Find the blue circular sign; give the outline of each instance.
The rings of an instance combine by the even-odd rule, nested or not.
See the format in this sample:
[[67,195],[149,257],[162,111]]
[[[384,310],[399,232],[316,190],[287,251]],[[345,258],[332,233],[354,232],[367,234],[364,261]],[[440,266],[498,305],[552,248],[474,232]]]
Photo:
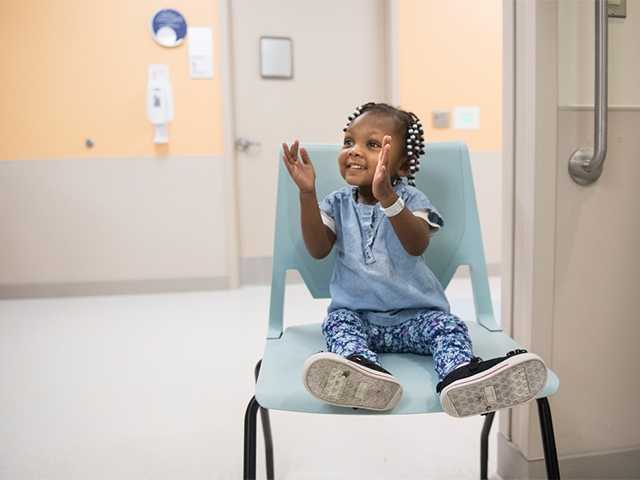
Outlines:
[[173,9],[162,9],[155,13],[151,22],[151,28],[154,39],[161,45],[167,47],[174,47],[180,45],[183,41],[187,34],[187,24],[185,19],[181,13]]

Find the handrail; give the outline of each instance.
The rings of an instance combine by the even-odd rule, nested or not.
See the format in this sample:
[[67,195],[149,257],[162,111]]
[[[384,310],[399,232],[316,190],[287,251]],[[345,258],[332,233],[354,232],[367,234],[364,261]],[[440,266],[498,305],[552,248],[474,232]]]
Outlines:
[[607,0],[595,0],[595,25],[596,29],[595,44],[595,89],[594,112],[594,148],[586,147],[580,148],[574,151],[569,161],[569,174],[574,181],[581,185],[588,185],[595,182],[601,175],[607,151],[608,77],[608,23]]

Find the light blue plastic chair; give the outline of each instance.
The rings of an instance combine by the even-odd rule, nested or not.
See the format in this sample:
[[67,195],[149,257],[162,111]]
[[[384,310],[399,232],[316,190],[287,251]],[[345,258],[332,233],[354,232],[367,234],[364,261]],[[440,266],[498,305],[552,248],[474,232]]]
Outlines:
[[[310,395],[303,386],[302,371],[304,361],[311,355],[327,348],[321,332],[321,317],[316,324],[283,326],[283,315],[286,271],[297,270],[314,298],[329,298],[329,281],[333,270],[335,251],[323,260],[316,260],[307,253],[301,234],[298,190],[279,158],[279,174],[269,322],[264,355],[256,367],[256,392],[246,409],[245,420],[244,479],[255,479],[256,451],[256,419],[260,410],[265,440],[268,479],[273,479],[273,451],[268,409],[303,412],[357,415],[393,415],[443,412],[436,389],[437,380],[432,357],[409,354],[380,354],[381,363],[403,384],[403,397],[392,411],[383,413],[337,407],[321,402]],[[508,351],[523,347],[501,331],[494,318],[468,151],[463,143],[429,143],[421,163],[421,170],[416,177],[416,186],[426,194],[445,218],[445,226],[431,240],[425,255],[426,261],[445,289],[459,266],[469,265],[477,319],[462,319],[467,323],[472,338],[474,354],[486,359],[504,355]],[[345,185],[337,167],[338,145],[306,145],[316,171],[318,199]],[[547,383],[537,399],[548,478],[560,478],[551,415],[547,397],[557,391],[560,382],[554,372],[549,371]],[[494,416],[494,412],[486,414],[481,436],[481,478],[487,478],[487,442]]]

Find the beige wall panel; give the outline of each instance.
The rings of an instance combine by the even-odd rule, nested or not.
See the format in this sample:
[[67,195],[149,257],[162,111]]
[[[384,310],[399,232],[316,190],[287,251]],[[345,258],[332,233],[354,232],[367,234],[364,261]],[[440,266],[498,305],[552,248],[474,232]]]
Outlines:
[[638,186],[640,182],[640,139],[638,135],[640,111],[614,111],[609,113],[610,129],[608,154],[603,174],[596,184],[585,188],[574,183],[567,174],[567,160],[576,146],[589,145],[593,142],[593,111],[559,111],[559,130],[557,207],[556,282],[553,353],[554,365],[560,377],[561,387],[553,402],[557,439],[561,455],[597,452],[636,447],[640,444],[640,414],[637,407],[640,396],[640,380],[636,364],[640,326],[637,302],[637,284],[640,273],[637,251],[640,244],[640,217],[638,213]]
[[226,277],[228,273],[224,231],[224,218],[216,207],[222,201],[223,181],[219,173],[223,159],[219,157],[180,157],[164,159],[99,159],[11,161],[0,162],[0,224],[4,226],[0,231],[0,288],[19,286]]

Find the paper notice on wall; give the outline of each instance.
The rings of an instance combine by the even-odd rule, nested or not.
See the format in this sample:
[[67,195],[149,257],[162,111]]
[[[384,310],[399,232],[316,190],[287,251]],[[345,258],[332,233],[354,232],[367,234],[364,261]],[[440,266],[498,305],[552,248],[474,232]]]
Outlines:
[[191,78],[209,79],[213,78],[213,31],[211,27],[189,27],[187,36],[188,42],[189,64]]

